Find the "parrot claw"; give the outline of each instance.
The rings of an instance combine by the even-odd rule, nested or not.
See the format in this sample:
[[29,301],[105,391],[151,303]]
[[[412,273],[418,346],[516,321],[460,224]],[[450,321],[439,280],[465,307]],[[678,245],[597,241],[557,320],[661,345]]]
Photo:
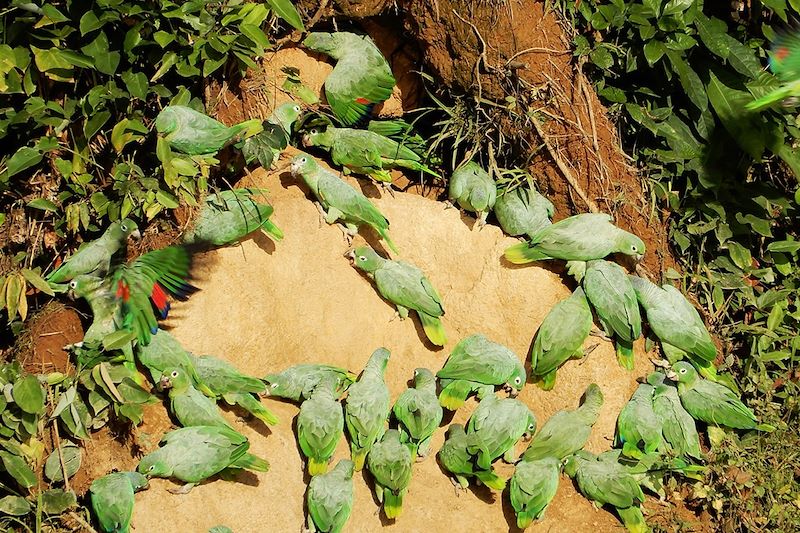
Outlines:
[[590,335],[601,339],[607,341],[611,342],[612,340],[607,334],[600,330],[595,328],[593,328],[591,332],[590,330]]
[[188,494],[192,490],[195,485],[194,483],[187,483],[177,489],[173,489],[171,488],[167,489],[170,493],[178,495],[183,495]]
[[385,182],[381,184],[381,188],[386,192],[393,198],[395,198],[395,195],[393,187],[391,182],[385,183],[387,182]]

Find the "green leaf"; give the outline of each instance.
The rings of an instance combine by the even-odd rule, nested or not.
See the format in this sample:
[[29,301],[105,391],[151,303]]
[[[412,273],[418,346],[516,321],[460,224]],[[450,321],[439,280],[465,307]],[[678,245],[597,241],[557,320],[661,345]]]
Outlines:
[[66,474],[70,479],[77,472],[81,464],[81,450],[77,445],[71,444],[66,444],[61,449],[64,462],[64,467],[63,469],[58,450],[54,450],[48,457],[45,463],[44,470],[45,476],[51,481],[63,481],[64,471],[66,469]]
[[780,241],[774,241],[768,244],[767,249],[772,252],[783,252],[794,253],[800,250],[800,241],[786,240]]
[[265,33],[258,26],[246,24],[242,24],[238,27],[240,31],[257,45],[265,49],[270,48],[271,44]]
[[705,110],[708,106],[708,99],[705,88],[700,78],[697,74],[681,56],[679,53],[669,50],[667,55],[674,69],[678,74],[681,85],[691,102],[701,111]]
[[94,66],[99,72],[110,75],[115,73],[120,61],[120,53],[109,49],[109,42],[105,32],[100,32],[96,38],[89,44],[81,48],[82,52],[93,59]]
[[0,498],[0,514],[4,514],[14,516],[23,516],[29,513],[32,509],[30,504],[26,499],[19,496],[12,496],[11,495]]
[[767,329],[770,331],[774,331],[780,326],[783,321],[785,314],[784,308],[780,305],[775,305],[772,309],[769,314],[767,320]]
[[36,485],[36,475],[24,460],[20,456],[14,455],[4,450],[0,450],[0,458],[7,472],[16,480],[18,484],[24,488],[29,488]]
[[15,382],[13,386],[12,395],[15,402],[22,411],[33,414],[39,414],[43,412],[45,406],[44,399],[45,397],[44,390],[36,377],[32,375],[26,375]]
[[72,491],[65,491],[61,489],[48,489],[41,493],[42,510],[49,515],[58,515],[63,513],[68,509],[77,506],[77,499],[76,494]]
[[13,176],[40,163],[42,159],[42,155],[39,151],[27,146],[23,146],[16,151],[6,163],[6,169],[2,173],[2,177],[0,181],[6,181]]
[[173,209],[178,208],[179,204],[177,200],[173,195],[162,190],[159,190],[156,194],[156,199],[160,204],[169,209]]
[[44,198],[37,198],[28,202],[27,206],[32,208],[39,209],[44,211],[53,212],[57,212],[59,207],[51,201]]
[[723,59],[727,59],[730,53],[730,48],[726,39],[727,31],[727,27],[725,23],[719,19],[706,17],[702,12],[698,12],[695,19],[695,26],[701,39],[708,49],[714,54]]
[[105,336],[102,341],[104,349],[107,351],[117,350],[122,348],[127,345],[136,338],[136,333],[125,329],[122,329]]
[[94,12],[90,10],[85,13],[81,18],[79,24],[79,29],[82,36],[103,26],[104,23],[99,20],[97,16]]
[[111,112],[105,110],[94,112],[86,121],[84,127],[84,133],[86,140],[91,140],[94,136],[105,124],[112,116]]
[[50,286],[41,276],[38,271],[39,267],[35,270],[24,268],[20,271],[23,277],[34,287],[47,295],[54,296],[55,294],[53,290]]
[[744,270],[747,270],[752,267],[752,258],[749,250],[737,242],[731,241],[727,245],[731,259],[735,265]]
[[154,82],[161,78],[165,74],[176,64],[179,58],[174,52],[169,52],[163,56],[160,66],[151,78],[149,82]]
[[132,96],[141,100],[145,100],[146,98],[149,86],[147,76],[139,71],[135,73],[129,70],[122,73],[121,77],[126,86],[127,90]]
[[660,41],[656,40],[650,40],[643,46],[643,51],[645,58],[650,66],[652,66],[664,55],[665,51],[664,43]]
[[743,91],[735,89],[725,84],[713,72],[709,72],[710,77],[707,89],[707,96],[715,112],[728,132],[742,149],[755,159],[760,159],[767,144],[767,134],[761,122],[756,122],[760,119],[752,115],[747,115],[742,113],[745,104],[751,100],[749,94]]

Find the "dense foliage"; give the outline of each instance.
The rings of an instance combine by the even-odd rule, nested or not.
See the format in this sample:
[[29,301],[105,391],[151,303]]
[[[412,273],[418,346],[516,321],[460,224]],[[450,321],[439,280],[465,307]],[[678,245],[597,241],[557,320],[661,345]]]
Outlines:
[[[798,223],[800,162],[798,122],[790,101],[759,114],[745,111],[744,105],[780,85],[763,67],[769,42],[787,30],[787,19],[800,15],[800,2],[783,0],[753,2],[752,12],[731,13],[729,3],[686,0],[593,0],[561,3],[576,29],[575,54],[586,58],[586,72],[621,125],[625,143],[647,176],[654,203],[670,212],[670,235],[685,272],[682,281],[706,310],[706,318],[727,342],[721,366],[735,372],[745,393],[763,417],[797,421],[798,366],[800,344],[800,284]],[[719,451],[720,474],[711,485],[701,491],[719,512],[734,510],[755,514],[757,527],[784,528],[798,517],[798,485],[789,478],[778,487],[757,490],[751,499],[752,479],[747,488],[724,474],[729,464],[752,472],[780,462],[778,457],[744,452],[761,444],[720,447]],[[768,439],[786,438],[781,430]],[[679,273],[669,272],[667,276],[680,279]]]

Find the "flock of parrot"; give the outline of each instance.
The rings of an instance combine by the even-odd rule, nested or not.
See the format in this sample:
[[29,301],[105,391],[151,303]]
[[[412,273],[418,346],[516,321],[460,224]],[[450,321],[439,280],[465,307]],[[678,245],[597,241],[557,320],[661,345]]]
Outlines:
[[[416,369],[410,387],[392,402],[384,375],[391,352],[384,347],[374,351],[360,375],[329,365],[301,364],[261,378],[243,374],[232,364],[211,355],[194,356],[157,323],[168,315],[171,299],[184,299],[197,289],[188,282],[194,252],[235,242],[258,228],[280,241],[284,233],[269,220],[273,207],[255,200],[260,190],[238,189],[209,195],[182,243],[126,260],[126,242],[139,233],[134,220],[114,221],[100,238],[84,245],[47,277],[52,286],[88,302],[94,317],[83,341],[73,347],[82,366],[112,355],[134,370],[144,366],[156,388],[167,395],[170,414],[181,427],[165,434],[158,449],[142,457],[136,472],[114,472],[94,481],[90,489],[91,503],[102,531],[128,531],[136,492],[147,487],[149,477],[168,477],[184,482],[180,493],[217,474],[227,478],[244,469],[267,472],[269,462],[248,452],[249,442],[222,416],[217,402],[240,407],[267,425],[279,420],[259,399],[266,394],[300,403],[296,434],[311,479],[307,492],[308,528],[326,532],[342,531],[353,507],[353,472],[367,467],[387,519],[400,517],[416,461],[431,455],[431,438],[441,425],[445,411],[459,410],[473,393],[480,401],[466,425],[451,424],[436,456],[456,487],[467,489],[472,480],[499,492],[507,488],[520,529],[541,518],[557,491],[561,471],[574,478],[580,492],[598,505],[611,505],[631,532],[648,531],[640,505],[644,499],[642,487],[663,495],[660,479],[666,471],[696,476],[703,456],[695,421],[733,429],[765,429],[714,369],[717,350],[698,312],[679,290],[632,275],[606,257],[620,253],[639,260],[646,252],[642,239],[615,226],[607,214],[580,214],[552,223],[554,205],[530,186],[500,192],[488,172],[472,160],[454,171],[449,181],[449,201],[476,215],[479,228],[492,211],[505,233],[525,239],[505,250],[505,259],[515,264],[562,259],[578,284],[572,295],[555,305],[540,325],[530,353],[530,374],[518,354],[478,333],[459,340],[440,370]],[[272,166],[292,138],[325,153],[346,173],[363,174],[391,188],[390,169],[403,168],[439,176],[424,164],[425,142],[403,120],[371,121],[366,129],[359,129],[375,106],[390,97],[395,81],[387,62],[370,38],[345,32],[311,33],[303,42],[309,49],[329,56],[337,62],[324,87],[329,107],[340,126],[302,118],[302,107],[292,102],[278,107],[266,121],[250,120],[230,128],[189,107],[169,106],[157,117],[154,128],[171,149],[190,156],[214,154],[233,142],[244,150],[247,142],[270,146]],[[633,343],[643,335],[644,319],[661,343],[666,361],[642,383],[619,415],[614,449],[595,456],[584,448],[604,401],[600,386],[589,384],[579,408],[556,413],[538,430],[534,413],[516,396],[530,380],[546,390],[553,388],[558,369],[570,359],[584,357],[582,346],[593,329],[593,315],[616,346],[619,362],[625,369],[634,369]],[[420,268],[363,246],[349,252],[354,266],[373,280],[377,290],[405,318],[414,310],[430,343],[443,347],[448,341],[441,319],[445,312],[440,295]],[[395,256],[400,253],[389,233],[389,221],[365,195],[302,151],[291,160],[288,169],[308,186],[326,223],[340,225],[349,242],[362,225],[373,229]],[[328,466],[347,429],[352,459]],[[496,460],[517,464],[509,481],[493,471]],[[516,458],[516,445],[525,435],[531,439],[526,451]]]

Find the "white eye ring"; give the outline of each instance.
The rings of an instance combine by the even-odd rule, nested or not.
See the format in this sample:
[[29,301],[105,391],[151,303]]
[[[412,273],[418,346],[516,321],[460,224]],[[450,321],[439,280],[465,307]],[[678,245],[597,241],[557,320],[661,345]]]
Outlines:
[[69,284],[70,288],[75,289],[77,287],[77,283],[74,279],[72,282],[71,280]]
[[361,255],[360,257],[359,255],[359,260],[362,261],[366,261],[366,256]]
[[301,110],[300,106],[296,105],[292,108],[297,112],[299,112]]
[[155,465],[151,465],[148,469],[148,471],[152,471],[154,469]]
[[174,378],[178,377],[178,371],[174,371],[169,375]]
[[682,374],[684,374],[688,371],[685,369],[686,368],[680,370],[681,375]]
[[533,431],[535,427],[533,424],[531,424],[528,426],[528,430],[530,431]]
[[128,228],[127,227],[124,223],[123,225],[122,223],[121,228],[123,231],[127,231]]
[[520,377],[516,377],[514,381],[516,384],[520,384],[521,383],[521,379]]
[[278,387],[278,383],[273,383],[272,385],[271,383],[271,388],[275,388]]

